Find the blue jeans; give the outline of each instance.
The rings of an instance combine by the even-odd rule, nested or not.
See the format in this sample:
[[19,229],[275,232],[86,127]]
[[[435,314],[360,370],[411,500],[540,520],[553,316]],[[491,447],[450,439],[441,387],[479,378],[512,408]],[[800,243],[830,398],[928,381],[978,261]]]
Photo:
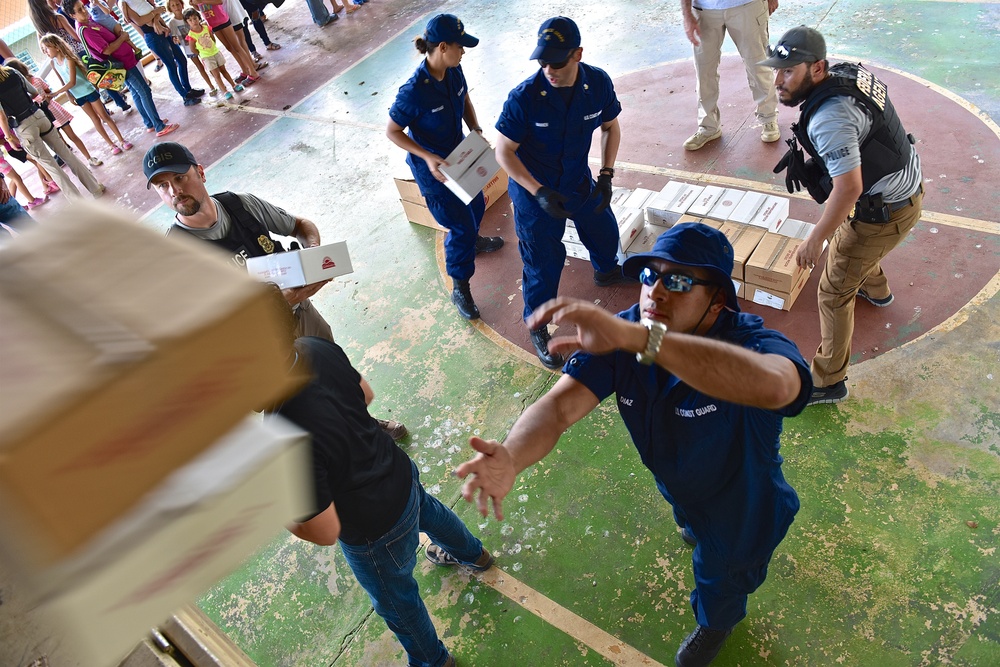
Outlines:
[[359,583],[370,596],[374,609],[396,635],[406,652],[411,667],[439,667],[448,659],[449,653],[438,637],[419,592],[417,583],[413,576],[420,531],[426,532],[432,541],[463,563],[472,564],[482,555],[482,542],[472,534],[453,511],[424,490],[420,482],[416,466],[411,463],[413,476],[409,500],[397,523],[385,534],[376,540],[362,545],[339,543],[347,561]]
[[153,102],[151,91],[138,64],[127,71],[125,81],[132,94],[134,104],[142,117],[146,127],[151,128],[158,132],[164,128],[165,124],[160,118]]
[[178,47],[179,57],[175,57],[175,52],[172,48],[174,45],[171,38],[153,32],[143,34],[146,45],[165,65],[171,83],[182,99],[186,99],[187,94],[191,91],[188,74],[187,61]]
[[[28,213],[14,197],[10,196],[7,202],[0,203],[0,222],[12,229],[16,231],[22,231],[28,227],[34,222]],[[0,226],[0,239],[9,234],[8,231]]]
[[323,0],[306,0],[313,22],[317,25],[322,26],[329,22],[330,14],[325,5]]

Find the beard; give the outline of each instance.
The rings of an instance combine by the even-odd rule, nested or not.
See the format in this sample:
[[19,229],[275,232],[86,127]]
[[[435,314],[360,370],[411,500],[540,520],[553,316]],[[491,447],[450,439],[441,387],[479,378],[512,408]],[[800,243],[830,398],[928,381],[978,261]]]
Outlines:
[[804,78],[795,89],[782,89],[789,96],[783,100],[779,93],[779,100],[783,105],[791,107],[797,107],[809,96],[818,83],[808,78]]
[[192,197],[188,196],[181,196],[172,198],[171,206],[177,213],[183,216],[192,216],[199,212],[201,208],[201,203]]

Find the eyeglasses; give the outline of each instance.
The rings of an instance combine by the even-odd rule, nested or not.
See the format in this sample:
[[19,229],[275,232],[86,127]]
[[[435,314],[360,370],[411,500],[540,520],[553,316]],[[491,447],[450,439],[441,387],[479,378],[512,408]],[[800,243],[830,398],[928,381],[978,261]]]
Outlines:
[[539,66],[544,69],[544,68],[548,67],[554,70],[559,70],[565,68],[569,64],[570,60],[568,57],[567,59],[560,62],[554,62],[546,61],[542,59],[537,59]]
[[699,285],[712,286],[717,284],[713,282],[699,279],[683,274],[666,272],[660,273],[647,266],[639,272],[639,279],[642,284],[652,288],[657,282],[662,280],[663,287],[669,292],[683,293],[690,292],[695,285]]
[[776,47],[768,49],[769,56],[778,58],[782,60],[786,60],[794,53],[798,53],[814,62],[819,60],[813,53],[796,47],[789,47],[783,44],[778,44]]

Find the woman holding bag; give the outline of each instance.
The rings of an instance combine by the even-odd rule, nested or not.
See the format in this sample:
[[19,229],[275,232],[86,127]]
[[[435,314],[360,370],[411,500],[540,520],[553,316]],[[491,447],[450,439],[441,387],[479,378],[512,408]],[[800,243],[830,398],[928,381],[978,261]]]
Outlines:
[[[91,120],[95,128],[109,146],[113,155],[118,155],[124,150],[132,149],[133,145],[124,139],[118,127],[101,102],[98,91],[86,78],[86,71],[82,63],[66,42],[59,35],[49,34],[41,37],[40,42],[43,51],[51,60],[54,67],[66,85],[48,94],[46,98],[55,98],[65,91],[79,107],[81,107]],[[104,126],[112,131],[118,140],[117,145],[110,137]]]
[[63,8],[78,24],[79,36],[89,54],[96,59],[104,61],[111,59],[120,61],[126,71],[125,82],[132,94],[134,102],[140,113],[148,132],[155,132],[159,138],[179,129],[178,123],[167,125],[165,120],[161,119],[153,101],[151,91],[142,71],[138,64],[137,56],[124,31],[118,37],[92,19],[80,0],[63,0]]

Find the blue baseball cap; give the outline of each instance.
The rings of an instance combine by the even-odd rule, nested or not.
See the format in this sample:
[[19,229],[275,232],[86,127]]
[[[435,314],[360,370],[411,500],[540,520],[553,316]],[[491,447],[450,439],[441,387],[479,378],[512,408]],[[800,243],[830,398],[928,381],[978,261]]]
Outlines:
[[462,21],[452,14],[440,14],[435,16],[427,23],[424,34],[424,39],[430,43],[457,43],[464,47],[474,47],[479,44],[479,39],[466,33]]
[[565,62],[574,50],[580,47],[581,39],[579,30],[575,22],[566,17],[558,16],[546,20],[539,29],[537,45],[529,60],[535,60],[539,59],[553,63]]
[[680,265],[706,269],[713,273],[720,287],[725,291],[727,307],[736,312],[740,311],[736,295],[736,289],[731,276],[734,264],[734,253],[732,245],[723,233],[707,225],[699,223],[683,223],[674,226],[660,235],[650,252],[635,255],[626,259],[623,265],[624,276],[637,279],[642,268],[652,259],[659,259]]

